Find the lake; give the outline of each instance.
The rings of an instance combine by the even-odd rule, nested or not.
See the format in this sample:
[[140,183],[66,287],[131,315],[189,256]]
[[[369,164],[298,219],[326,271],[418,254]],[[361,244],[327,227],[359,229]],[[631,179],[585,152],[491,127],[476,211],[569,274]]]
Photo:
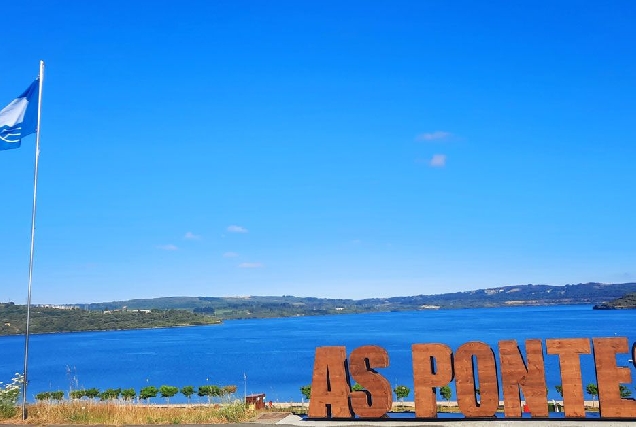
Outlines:
[[[140,388],[150,385],[196,386],[209,384],[238,386],[238,394],[266,393],[266,399],[276,402],[302,401],[299,387],[311,383],[314,353],[317,346],[344,345],[348,352],[362,345],[380,345],[389,352],[390,367],[377,370],[394,385],[403,384],[413,389],[411,353],[411,344],[437,342],[446,344],[455,349],[467,341],[484,341],[497,352],[496,342],[503,339],[516,339],[523,348],[523,340],[532,338],[611,337],[627,337],[631,346],[636,340],[636,310],[595,311],[589,306],[572,306],[514,307],[484,309],[438,310],[227,321],[220,325],[160,329],[31,335],[30,342],[28,399],[32,401],[38,392],[84,388]],[[14,372],[21,372],[23,368],[24,336],[0,337],[0,381],[8,383]],[[545,355],[549,399],[560,399],[553,387],[561,382],[557,356]],[[583,385],[596,381],[592,355],[581,355]],[[618,354],[618,366],[631,366],[629,354]],[[170,402],[186,401],[180,394]],[[636,378],[636,372],[632,366],[632,379]]]

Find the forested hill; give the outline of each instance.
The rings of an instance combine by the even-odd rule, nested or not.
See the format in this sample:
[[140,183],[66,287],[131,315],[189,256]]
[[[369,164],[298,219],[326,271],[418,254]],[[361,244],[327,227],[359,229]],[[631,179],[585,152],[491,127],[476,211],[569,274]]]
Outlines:
[[[148,328],[203,325],[221,323],[218,318],[195,313],[185,310],[149,310],[145,311],[133,310],[103,311],[89,311],[77,308],[69,308],[65,309],[57,308],[33,306],[30,315],[30,332],[35,333],[69,332],[111,330],[141,329]],[[0,303],[0,335],[16,335],[25,333],[26,317],[26,306],[9,303]]]
[[632,293],[605,303],[595,305],[593,309],[602,310],[625,309],[636,309],[636,293]]
[[151,299],[136,299],[103,303],[79,304],[80,307],[90,310],[99,310],[118,309],[125,306],[129,309],[184,309],[199,313],[212,314],[223,319],[276,317],[325,314],[399,311],[425,309],[472,308],[530,305],[581,304],[598,304],[615,299],[636,291],[636,283],[612,284],[587,283],[561,286],[533,285],[509,286],[454,293],[354,300],[350,299],[332,299],[308,297],[282,296],[210,297],[167,297]]

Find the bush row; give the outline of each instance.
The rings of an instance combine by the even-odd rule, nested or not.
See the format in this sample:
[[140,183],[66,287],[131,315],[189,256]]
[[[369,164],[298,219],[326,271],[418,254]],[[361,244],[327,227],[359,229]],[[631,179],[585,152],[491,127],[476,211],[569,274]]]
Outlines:
[[[170,398],[181,392],[189,401],[194,393],[201,397],[207,397],[210,402],[212,398],[228,396],[237,392],[237,386],[233,385],[222,386],[212,385],[203,385],[196,388],[190,385],[179,388],[175,386],[163,385],[158,388],[154,386],[147,386],[139,390],[139,394],[134,388],[109,388],[101,391],[97,388],[93,388],[73,390],[69,392],[69,399],[80,399],[84,398],[93,399],[98,399],[103,401],[110,400],[115,400],[121,398],[127,401],[131,401],[138,397],[141,400],[149,401],[149,399],[159,396],[167,399],[168,403]],[[61,390],[40,393],[36,395],[36,400],[41,401],[58,401],[63,400],[65,396],[65,392]]]

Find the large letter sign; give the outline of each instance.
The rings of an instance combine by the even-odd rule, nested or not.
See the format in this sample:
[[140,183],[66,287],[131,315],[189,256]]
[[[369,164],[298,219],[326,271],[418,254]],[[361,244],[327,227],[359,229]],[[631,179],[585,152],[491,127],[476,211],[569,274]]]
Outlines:
[[[475,341],[462,344],[455,352],[447,345],[436,343],[412,344],[412,353],[415,417],[419,419],[437,418],[437,389],[454,381],[459,409],[466,418],[493,418],[500,408],[499,403],[502,396],[504,416],[508,418],[520,418],[522,414],[522,393],[524,398],[524,408],[534,418],[548,418],[548,406],[544,354],[558,356],[566,419],[585,417],[580,355],[593,353],[598,387],[600,418],[636,419],[636,400],[621,397],[620,386],[632,384],[630,368],[617,365],[617,354],[630,353],[627,337],[547,339],[544,345],[540,339],[526,340],[524,355],[515,340],[503,340],[498,343],[498,354],[486,343]],[[378,371],[389,366],[389,354],[380,346],[368,345],[354,349],[347,358],[345,346],[317,347],[315,356],[310,404],[308,414],[311,419],[359,418],[366,419],[386,417],[392,406],[392,391],[389,381]],[[630,350],[636,368],[636,342]],[[355,381],[364,389],[355,391],[350,387]]]

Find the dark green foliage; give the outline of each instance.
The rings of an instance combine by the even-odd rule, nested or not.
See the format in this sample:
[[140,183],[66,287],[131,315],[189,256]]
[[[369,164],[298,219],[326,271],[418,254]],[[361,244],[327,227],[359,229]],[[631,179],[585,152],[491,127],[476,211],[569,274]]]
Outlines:
[[151,398],[156,397],[158,393],[158,389],[156,387],[152,386],[148,386],[141,389],[139,395],[140,399],[147,400]]
[[[83,331],[135,329],[195,325],[214,324],[220,322],[216,318],[181,310],[153,311],[148,313],[136,311],[113,311],[109,313],[76,309],[63,309],[36,307],[31,310],[30,332],[35,333],[66,332]],[[26,306],[0,303],[0,331],[0,335],[24,334],[24,319],[26,315]]]
[[594,309],[606,310],[621,309],[636,309],[636,293],[630,293],[621,297],[605,303],[595,305]]
[[119,388],[116,389],[112,388],[108,388],[99,395],[100,400],[104,401],[107,400],[114,400],[118,398],[121,393],[121,389]]
[[597,385],[593,383],[589,383],[586,387],[586,391],[591,397],[592,395],[593,401],[598,395],[598,387]]
[[169,403],[169,398],[170,398],[177,394],[179,390],[178,387],[166,385],[162,385],[159,389],[159,393],[161,394],[161,397],[166,398],[167,402]]
[[620,385],[619,386],[620,392],[620,396],[623,398],[629,398],[632,394],[631,390],[626,386],[622,384]]
[[446,400],[446,401],[450,401],[450,400],[452,396],[452,391],[450,387],[446,385],[446,386],[441,387],[439,390],[440,396]]
[[82,397],[86,397],[86,390],[81,389],[79,390],[74,390],[70,391],[69,396],[72,399],[81,399]]
[[558,394],[562,397],[563,397],[563,390],[562,385],[556,385],[555,388]]
[[364,390],[364,387],[357,383],[354,383],[354,384],[351,388],[352,391],[359,391]]
[[35,395],[36,400],[41,401],[49,400],[51,397],[51,393],[49,392],[42,392]]
[[56,390],[58,391],[53,391],[48,394],[50,394],[50,398],[51,400],[60,401],[64,398],[64,391],[60,390]]
[[310,400],[311,394],[311,385],[306,385],[300,387],[301,394],[303,395],[305,399]]
[[129,388],[121,390],[121,395],[123,399],[129,401],[129,400],[133,400],[136,396],[136,392],[134,388]]
[[402,385],[399,385],[393,390],[396,396],[399,400],[402,400],[407,397],[410,393],[410,388],[406,386]]
[[181,388],[181,394],[183,394],[190,402],[191,397],[195,392],[194,387],[190,385],[189,385]]
[[198,391],[197,392],[198,396],[203,397],[207,397],[209,403],[213,397],[217,397],[221,396],[221,388],[215,385],[204,385],[198,387]]
[[100,393],[99,389],[95,388],[88,388],[90,389],[86,389],[85,392],[86,397],[93,399],[98,397]]

